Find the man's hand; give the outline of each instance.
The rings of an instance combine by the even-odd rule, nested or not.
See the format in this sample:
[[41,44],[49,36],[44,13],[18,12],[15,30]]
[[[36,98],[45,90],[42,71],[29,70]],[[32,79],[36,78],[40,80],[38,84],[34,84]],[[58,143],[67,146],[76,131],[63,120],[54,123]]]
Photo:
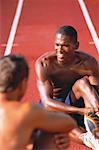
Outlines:
[[99,114],[99,107],[97,107],[95,108],[94,109],[97,114]]
[[95,112],[94,108],[93,107],[90,107],[86,108],[80,108],[79,110],[79,114],[84,115],[87,113],[91,112]]
[[54,136],[54,140],[56,144],[56,147],[60,150],[66,150],[66,149],[69,145],[69,141],[70,143],[68,134],[64,133],[58,133],[60,134],[55,134]]
[[[89,133],[93,134],[95,138],[96,137],[99,141],[99,115],[98,117],[99,114],[98,113],[94,113],[90,112],[91,113],[87,113],[84,117],[84,121],[86,129]],[[98,144],[99,144],[99,143],[98,142]]]

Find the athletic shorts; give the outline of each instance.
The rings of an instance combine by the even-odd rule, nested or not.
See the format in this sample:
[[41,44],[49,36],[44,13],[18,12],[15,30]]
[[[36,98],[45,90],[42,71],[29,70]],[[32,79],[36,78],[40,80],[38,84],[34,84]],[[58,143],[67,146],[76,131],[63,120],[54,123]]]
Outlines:
[[[76,99],[74,103],[72,103],[70,96],[70,92],[69,92],[65,100],[65,104],[68,105],[75,106],[76,107],[83,108],[84,107],[84,103],[83,99],[77,100]],[[71,117],[75,119],[79,127],[84,128],[85,130],[84,120],[84,116],[79,114],[70,114]]]

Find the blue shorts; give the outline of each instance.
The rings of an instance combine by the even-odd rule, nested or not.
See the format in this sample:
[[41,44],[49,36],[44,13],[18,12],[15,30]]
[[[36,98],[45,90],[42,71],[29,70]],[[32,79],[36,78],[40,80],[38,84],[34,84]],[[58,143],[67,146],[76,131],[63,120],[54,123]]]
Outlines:
[[[70,97],[70,93],[69,92],[65,100],[65,104],[68,105],[75,106],[76,107],[83,108],[84,107],[84,103],[83,99],[77,100],[76,99],[74,103],[73,103]],[[79,114],[70,114],[71,117],[75,119],[78,125],[79,126],[85,129],[84,120],[84,116]]]
[[[67,105],[71,105],[70,93],[69,92],[66,98],[67,99],[59,98],[55,98],[54,100],[62,102],[66,104]],[[39,104],[41,107],[43,105],[40,99]]]
[[70,93],[69,92],[65,100],[65,104],[70,105],[71,105]]

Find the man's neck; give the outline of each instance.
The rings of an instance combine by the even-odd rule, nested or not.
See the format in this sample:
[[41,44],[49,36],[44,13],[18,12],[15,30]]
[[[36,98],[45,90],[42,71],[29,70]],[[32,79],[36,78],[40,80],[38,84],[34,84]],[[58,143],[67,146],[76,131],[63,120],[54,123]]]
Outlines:
[[19,98],[14,95],[10,93],[11,94],[5,93],[0,93],[0,103],[4,103],[10,101],[19,101],[17,99]]

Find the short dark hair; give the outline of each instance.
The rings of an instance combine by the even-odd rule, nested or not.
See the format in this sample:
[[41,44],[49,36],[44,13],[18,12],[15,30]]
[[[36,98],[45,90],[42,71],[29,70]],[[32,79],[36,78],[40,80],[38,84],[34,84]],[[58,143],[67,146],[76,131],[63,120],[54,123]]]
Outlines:
[[56,31],[56,35],[59,34],[70,36],[71,38],[77,41],[77,32],[75,28],[71,26],[62,26]]
[[0,92],[9,92],[15,89],[16,89],[16,88],[21,81],[25,78],[28,79],[29,71],[28,63],[27,62],[23,56],[15,55],[6,55],[8,56],[4,56],[0,58]]

